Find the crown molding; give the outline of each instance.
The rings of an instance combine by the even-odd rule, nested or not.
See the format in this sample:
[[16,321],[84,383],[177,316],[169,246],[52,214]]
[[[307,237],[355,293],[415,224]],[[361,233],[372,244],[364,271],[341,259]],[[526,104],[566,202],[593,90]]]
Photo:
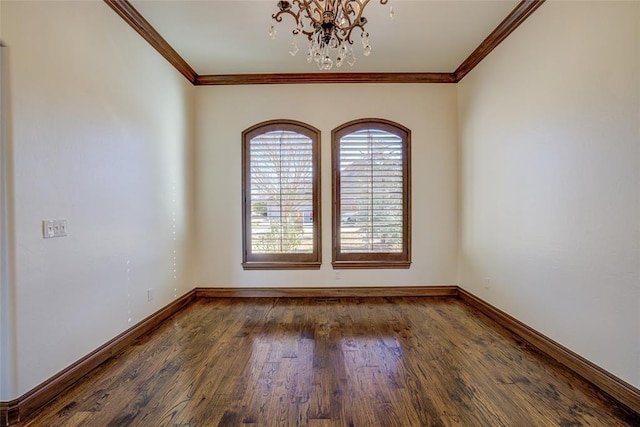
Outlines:
[[493,31],[463,62],[454,72],[457,82],[461,80],[510,34],[536,10],[543,4],[545,0],[522,0],[514,9]]
[[197,74],[193,69],[169,44],[141,14],[126,0],[104,0],[106,4],[110,7],[152,46],[157,51],[172,65],[193,84],[196,82]]
[[198,76],[195,85],[242,85],[265,84],[306,84],[329,83],[456,83],[455,75],[451,73],[284,73],[280,74],[239,74],[217,75],[206,75]]
[[285,73],[263,74],[222,74],[198,75],[195,71],[171,46],[133,6],[128,0],[103,0],[172,65],[194,85],[250,85],[273,84],[365,83],[457,83],[477,65],[497,46],[538,8],[546,0],[522,0],[514,9],[454,72],[432,72],[390,73],[386,72],[372,73]]

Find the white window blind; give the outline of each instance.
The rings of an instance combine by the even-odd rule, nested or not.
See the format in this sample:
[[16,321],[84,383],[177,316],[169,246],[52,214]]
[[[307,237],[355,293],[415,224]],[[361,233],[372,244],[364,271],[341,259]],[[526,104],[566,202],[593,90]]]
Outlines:
[[404,183],[403,172],[403,140],[399,136],[381,129],[363,129],[342,136],[339,141],[339,180],[340,210],[339,214],[340,232],[340,252],[344,254],[355,253],[401,253],[404,247],[403,236]]
[[278,130],[264,133],[251,138],[249,146],[249,160],[250,174],[249,193],[251,214],[250,229],[250,245],[252,254],[306,254],[314,252],[313,231],[313,140],[307,136],[291,131]]

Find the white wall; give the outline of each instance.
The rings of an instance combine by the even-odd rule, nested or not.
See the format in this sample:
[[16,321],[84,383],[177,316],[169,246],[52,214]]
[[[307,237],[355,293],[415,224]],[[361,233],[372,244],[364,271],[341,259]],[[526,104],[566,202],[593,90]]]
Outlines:
[[[197,103],[196,137],[197,145],[197,232],[198,260],[197,285],[213,287],[318,287],[456,284],[457,175],[456,88],[452,85],[353,85],[338,85],[281,85],[226,87],[200,87],[196,95]],[[340,125],[356,118],[378,117],[392,120],[412,129],[412,207],[413,222],[412,267],[408,270],[341,270],[337,281],[331,264],[331,130]],[[322,130],[321,158],[322,204],[322,269],[314,271],[242,271],[241,214],[241,132],[255,123],[278,118],[300,120]]]
[[[10,284],[16,295],[15,348],[2,350],[16,352],[13,369],[17,381],[0,396],[3,401],[18,397],[163,306],[192,289],[189,236],[192,219],[193,94],[194,88],[103,2],[2,2],[2,41],[8,45],[10,138],[14,153],[14,203],[16,243],[12,249],[16,262],[16,279]],[[42,219],[68,219],[68,237],[43,240]],[[154,289],[154,300],[147,302],[147,288]]]
[[566,2],[547,2],[458,85],[460,144],[460,285],[628,382],[640,388],[640,2]]

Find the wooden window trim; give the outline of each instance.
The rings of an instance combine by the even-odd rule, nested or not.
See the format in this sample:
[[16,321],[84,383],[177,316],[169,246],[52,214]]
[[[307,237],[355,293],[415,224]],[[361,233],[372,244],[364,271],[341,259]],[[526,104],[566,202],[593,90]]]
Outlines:
[[[397,123],[388,120],[376,118],[368,118],[351,121],[336,128],[332,131],[332,264],[334,269],[405,269],[410,268],[411,262],[411,154],[411,130]],[[341,253],[340,248],[340,169],[339,165],[340,153],[340,139],[345,135],[361,130],[371,128],[383,130],[392,133],[401,137],[403,142],[403,191],[404,196],[403,201],[403,250],[399,253]]]
[[[266,270],[319,269],[321,265],[321,236],[320,173],[320,148],[321,134],[319,129],[305,123],[291,120],[271,120],[254,125],[242,132],[242,225],[243,259],[242,265],[245,270]],[[252,138],[271,131],[290,131],[299,133],[310,138],[312,142],[312,166],[313,170],[312,185],[312,222],[313,236],[312,253],[304,254],[254,254],[250,251],[251,245],[251,208],[250,197],[251,193],[249,144]]]

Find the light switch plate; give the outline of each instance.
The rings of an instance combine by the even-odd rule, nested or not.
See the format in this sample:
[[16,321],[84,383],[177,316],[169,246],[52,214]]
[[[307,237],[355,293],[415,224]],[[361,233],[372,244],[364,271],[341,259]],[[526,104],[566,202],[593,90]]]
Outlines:
[[62,237],[67,235],[67,220],[63,219],[56,220],[42,220],[43,230],[43,238]]

